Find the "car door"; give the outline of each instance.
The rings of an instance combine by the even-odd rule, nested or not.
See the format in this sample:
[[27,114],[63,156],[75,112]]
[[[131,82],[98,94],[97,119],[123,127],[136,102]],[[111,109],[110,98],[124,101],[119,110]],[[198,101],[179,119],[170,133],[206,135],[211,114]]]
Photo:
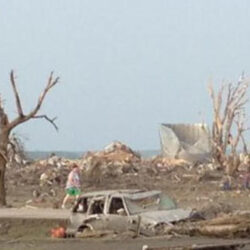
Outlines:
[[115,232],[119,233],[123,232],[128,231],[129,227],[130,219],[131,219],[127,212],[126,207],[124,203],[123,197],[115,196],[109,196],[107,201],[106,214],[104,219],[105,221],[106,228]]

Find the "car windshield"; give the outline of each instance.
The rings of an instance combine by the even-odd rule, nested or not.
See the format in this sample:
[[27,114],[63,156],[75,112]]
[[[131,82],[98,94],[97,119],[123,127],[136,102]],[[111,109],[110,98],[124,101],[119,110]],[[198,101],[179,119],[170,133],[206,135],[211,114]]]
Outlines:
[[161,193],[152,194],[148,193],[148,195],[135,197],[125,197],[125,201],[130,214],[132,215],[141,213],[143,212],[161,210],[166,210],[175,209],[176,205],[172,199],[171,199],[167,196]]

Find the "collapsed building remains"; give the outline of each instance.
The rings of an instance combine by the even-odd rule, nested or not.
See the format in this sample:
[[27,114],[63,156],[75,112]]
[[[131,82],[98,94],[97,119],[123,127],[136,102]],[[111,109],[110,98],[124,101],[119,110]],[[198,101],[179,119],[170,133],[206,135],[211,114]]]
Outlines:
[[208,126],[204,124],[162,124],[160,128],[160,136],[162,151],[163,155],[172,158],[177,158],[186,160],[191,162],[208,160],[211,155],[211,146],[210,137],[209,133]]

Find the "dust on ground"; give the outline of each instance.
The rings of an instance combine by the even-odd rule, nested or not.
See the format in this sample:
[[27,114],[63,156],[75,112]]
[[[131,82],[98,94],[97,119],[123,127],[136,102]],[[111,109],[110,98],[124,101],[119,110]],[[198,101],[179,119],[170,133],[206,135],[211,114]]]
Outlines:
[[[59,208],[65,193],[64,187],[72,162],[76,162],[82,169],[82,191],[86,192],[95,190],[126,189],[161,190],[175,200],[179,207],[196,209],[207,218],[212,218],[221,213],[227,213],[239,210],[248,210],[250,206],[250,190],[242,188],[242,181],[240,172],[235,176],[230,190],[222,190],[223,171],[210,163],[202,163],[192,164],[181,160],[169,159],[159,156],[148,159],[144,159],[124,144],[116,143],[110,145],[101,152],[89,152],[79,159],[73,160],[64,159],[54,156],[49,159],[32,162],[24,166],[12,167],[8,168],[6,177],[7,191],[7,203],[13,207],[28,207]],[[54,221],[43,223],[36,223],[27,226],[24,221],[1,222],[2,234],[4,240],[1,244],[1,249],[76,249],[81,245],[89,249],[106,249],[118,249],[121,243],[123,249],[140,249],[145,239],[129,240],[118,240],[105,241],[68,240],[49,240],[50,228],[59,223]],[[163,246],[170,243],[176,243],[184,239],[164,239],[160,241],[152,239],[152,244],[157,242]],[[190,243],[195,242],[195,238],[183,238]]]
[[[133,239],[119,240],[107,239],[109,240],[102,239],[98,240],[92,239],[83,240],[79,239],[61,239],[53,240],[49,239],[37,240],[20,240],[18,239],[6,242],[0,241],[0,246],[1,250],[34,250],[32,249],[41,250],[59,250],[57,249],[66,250],[79,250],[77,249],[86,250],[94,250],[98,249],[107,250],[115,250],[119,249],[126,250],[142,250],[142,246],[147,246],[151,249],[160,250],[175,250],[184,249],[180,247],[185,247],[197,245],[198,246],[204,244],[211,244],[211,243],[224,245],[233,243],[237,244],[249,243],[249,241],[245,241],[241,239],[237,239],[231,240],[207,238],[201,237],[197,238],[193,237],[183,237],[179,239],[169,239],[161,237],[162,238],[138,239]],[[241,248],[241,250],[246,250],[250,248],[247,244],[245,248]]]

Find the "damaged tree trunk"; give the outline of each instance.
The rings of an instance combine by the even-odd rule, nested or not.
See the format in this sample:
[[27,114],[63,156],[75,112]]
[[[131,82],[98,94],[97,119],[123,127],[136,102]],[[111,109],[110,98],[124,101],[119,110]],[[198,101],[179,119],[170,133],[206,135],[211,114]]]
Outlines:
[[6,161],[1,155],[0,158],[0,204],[4,206],[6,205],[6,199],[5,182],[4,183],[5,176],[5,171]]
[[46,115],[37,115],[45,98],[49,90],[60,80],[57,76],[54,80],[53,73],[51,73],[45,88],[38,99],[37,103],[33,110],[27,114],[24,114],[22,107],[21,102],[18,91],[17,91],[14,73],[15,72],[11,71],[10,76],[10,80],[13,91],[15,97],[16,105],[18,116],[10,122],[8,119],[7,113],[5,112],[3,102],[0,97],[0,206],[6,206],[6,198],[5,177],[6,165],[8,162],[8,146],[10,143],[10,136],[13,129],[19,125],[31,119],[43,118],[50,122],[53,126],[57,129],[55,122],[55,118],[53,119],[48,118]]
[[4,111],[1,99],[0,100],[0,205],[6,205],[6,198],[5,179],[5,172],[7,161],[8,161],[7,156],[7,149],[9,136],[10,132],[8,128],[8,120],[7,116]]
[[213,157],[218,164],[224,169],[226,174],[233,175],[239,164],[238,155],[238,149],[241,141],[245,152],[247,149],[243,134],[246,130],[245,125],[245,105],[247,102],[246,93],[247,95],[247,89],[249,85],[249,81],[242,76],[238,82],[235,86],[231,84],[223,85],[216,94],[212,85],[209,85],[209,91],[211,98],[213,102],[213,117],[212,134],[211,138],[212,142],[212,151]]

